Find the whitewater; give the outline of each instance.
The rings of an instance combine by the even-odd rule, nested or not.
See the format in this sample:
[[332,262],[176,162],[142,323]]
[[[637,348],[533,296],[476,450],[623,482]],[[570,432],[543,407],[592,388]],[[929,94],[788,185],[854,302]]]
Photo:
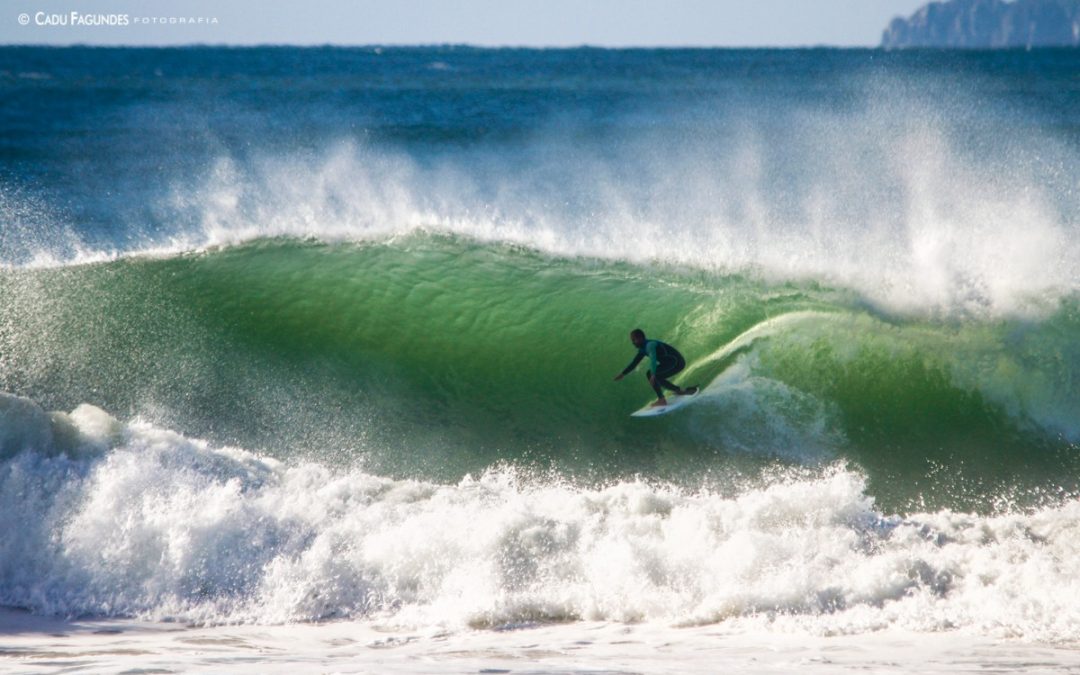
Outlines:
[[[13,105],[0,113],[0,445],[0,667],[35,673],[76,666],[96,673],[128,669],[395,672],[767,672],[870,670],[874,672],[1069,672],[1080,666],[1080,373],[1080,155],[1071,52],[887,54],[873,51],[487,50],[447,49],[0,49],[0,88]],[[629,419],[651,394],[641,374],[610,381],[634,353],[626,334],[635,326],[679,346],[690,364],[678,381],[704,386],[699,402],[661,420]],[[296,86],[295,68],[315,73]]]

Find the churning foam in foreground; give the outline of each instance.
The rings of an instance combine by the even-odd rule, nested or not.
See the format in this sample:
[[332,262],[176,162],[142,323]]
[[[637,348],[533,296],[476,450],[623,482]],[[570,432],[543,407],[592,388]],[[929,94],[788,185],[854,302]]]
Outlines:
[[662,621],[683,625],[726,621],[821,634],[858,633],[892,626],[923,631],[961,629],[979,634],[1041,640],[1073,640],[1080,627],[1080,503],[1071,500],[1036,512],[987,517],[944,512],[897,517],[877,513],[859,474],[837,468],[815,478],[790,476],[727,494],[633,481],[588,489],[549,478],[523,478],[508,467],[450,485],[387,478],[305,462],[281,463],[233,448],[217,448],[144,423],[121,424],[92,405],[49,415],[25,398],[3,398],[0,503],[10,526],[0,545],[0,602],[58,615],[130,615],[215,623],[304,621],[333,617],[374,618],[398,626],[458,628],[569,620]]

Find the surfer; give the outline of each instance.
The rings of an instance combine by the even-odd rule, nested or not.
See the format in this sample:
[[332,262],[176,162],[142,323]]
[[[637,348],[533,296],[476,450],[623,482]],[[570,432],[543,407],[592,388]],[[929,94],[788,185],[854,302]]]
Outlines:
[[669,378],[683,370],[686,365],[685,359],[677,349],[661,341],[647,338],[643,330],[639,328],[630,332],[630,339],[634,346],[638,348],[638,352],[628,366],[614,378],[616,382],[634,370],[647,355],[650,359],[650,364],[646,374],[650,384],[659,399],[651,405],[655,407],[668,405],[662,389],[673,391],[678,395],[691,395],[697,392],[698,387],[681,388],[670,382]]

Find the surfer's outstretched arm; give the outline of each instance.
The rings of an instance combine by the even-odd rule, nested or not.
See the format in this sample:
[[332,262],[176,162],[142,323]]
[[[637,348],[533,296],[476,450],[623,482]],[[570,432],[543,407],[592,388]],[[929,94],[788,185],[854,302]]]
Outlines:
[[627,367],[622,370],[614,379],[617,381],[622,379],[626,375],[633,371],[645,356],[645,352],[641,350],[637,354]]

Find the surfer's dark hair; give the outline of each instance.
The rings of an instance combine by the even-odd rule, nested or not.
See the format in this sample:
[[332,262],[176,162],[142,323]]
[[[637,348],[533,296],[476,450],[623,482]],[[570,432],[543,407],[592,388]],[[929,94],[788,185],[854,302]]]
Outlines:
[[639,328],[636,328],[631,331],[630,335],[633,339],[633,337],[639,337],[644,339],[646,336],[643,330]]

